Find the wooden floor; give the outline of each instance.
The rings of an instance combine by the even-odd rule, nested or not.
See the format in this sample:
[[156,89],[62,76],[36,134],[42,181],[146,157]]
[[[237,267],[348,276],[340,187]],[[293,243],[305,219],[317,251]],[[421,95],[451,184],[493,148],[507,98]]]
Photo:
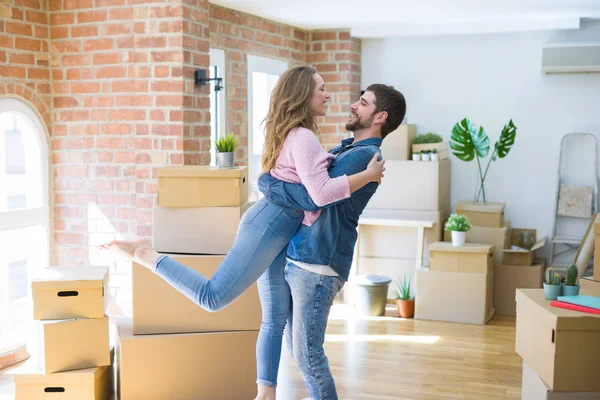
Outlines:
[[[393,317],[395,310],[390,307],[386,313],[389,317],[354,318],[342,304],[333,307],[328,326],[325,347],[336,382],[340,399],[346,400],[447,399],[472,399],[483,400],[520,398],[522,360],[514,351],[515,319],[507,317],[496,317],[484,326],[425,321],[405,320]],[[293,361],[284,349],[279,379],[278,400],[298,400],[308,396],[300,375]],[[0,370],[0,400],[12,399],[12,385]]]

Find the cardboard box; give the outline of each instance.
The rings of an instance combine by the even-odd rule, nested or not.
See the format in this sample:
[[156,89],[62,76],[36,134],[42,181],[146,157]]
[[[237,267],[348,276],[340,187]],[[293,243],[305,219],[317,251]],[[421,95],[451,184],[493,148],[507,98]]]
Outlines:
[[117,321],[119,338],[117,369],[118,370],[117,387],[119,400],[163,400],[167,399],[226,400],[253,399],[256,394],[256,369],[255,348],[259,331],[152,335],[134,336],[131,327],[131,319]]
[[158,205],[165,207],[236,207],[244,205],[248,200],[248,167],[239,167],[231,169],[221,169],[217,167],[201,166],[172,166],[170,167],[157,168],[158,184]]
[[552,391],[526,362],[523,362],[522,383],[522,400],[600,400],[600,392],[593,393],[591,392],[562,392]]
[[[492,228],[488,227],[472,226],[466,235],[466,243],[483,244],[489,244],[494,245],[494,262],[496,266],[502,264],[503,256],[503,249],[510,247],[510,221],[506,220],[503,228]],[[451,231],[444,231],[444,235],[443,240],[446,242],[451,242]]]
[[550,306],[550,301],[544,298],[543,289],[517,289],[516,294],[517,311],[516,324],[516,351],[553,391],[600,392],[600,385],[597,369],[600,358],[600,315],[579,312]]
[[421,268],[417,270],[415,313],[415,319],[441,321],[485,325],[494,315],[493,302],[493,272],[488,274],[433,271],[427,268]]
[[[260,330],[262,312],[256,282],[232,303],[218,312],[208,312],[176,290],[160,277],[135,262],[132,265],[132,285],[133,328],[134,334],[150,334],[250,330]],[[171,256],[176,260],[210,278],[217,269],[223,260],[225,256],[195,256],[181,257]]]
[[444,141],[443,142],[424,144],[412,144],[412,153],[418,152],[422,153],[423,151],[428,150],[430,151],[435,149],[437,152],[439,160],[447,159],[449,156],[448,142]]
[[496,228],[500,228],[504,226],[504,217],[505,203],[491,202],[484,204],[477,203],[473,201],[461,201],[456,204],[456,213],[459,214],[465,215],[473,226],[478,226]]
[[[443,210],[437,211],[384,210],[365,210],[359,219],[360,238],[357,244],[360,256],[369,257],[409,259],[415,260],[417,256],[418,233],[416,226],[399,226],[377,225],[362,225],[362,221],[369,217],[387,218],[391,221],[429,221],[434,223],[431,228],[424,228],[423,265],[429,265],[429,246],[433,243],[441,241],[444,223],[450,215],[450,207]],[[390,243],[395,243],[391,247]]]
[[10,373],[14,377],[15,389],[15,400],[50,400],[54,399],[67,400],[111,400],[114,391],[113,386],[114,371],[112,364],[114,353],[114,348],[111,352],[111,365],[50,374],[46,374],[36,366],[34,361],[30,360]]
[[594,223],[594,245],[593,275],[593,279],[600,282],[600,223]]
[[[503,250],[503,264],[508,265],[516,265],[531,266],[534,262],[536,258],[536,251],[544,246],[546,241],[546,236],[538,240],[535,229],[517,229],[515,228],[511,230],[511,237],[510,248]],[[527,250],[512,249],[512,246],[520,247],[520,240],[521,232],[529,232],[532,236],[535,243],[531,249]]]
[[452,243],[444,242],[438,242],[430,245],[430,265],[429,267],[431,271],[459,272],[472,273],[491,273],[494,269],[494,246],[486,244],[466,244],[462,246],[453,246]]
[[450,159],[438,161],[421,162],[409,161],[394,161],[386,160],[386,168],[385,177],[382,183],[367,205],[367,209],[386,209],[405,210],[438,211],[450,207],[450,196],[451,168]]
[[109,275],[107,266],[78,266],[74,267],[55,267],[43,269],[32,281],[33,313],[33,320],[49,320],[79,318],[103,318],[108,299],[107,299],[108,279]]
[[239,207],[207,207],[177,208],[154,206],[153,217],[154,226],[153,233],[153,246],[156,251],[161,252],[188,254],[227,254],[233,245],[237,234],[241,218],[250,205],[249,203]]
[[588,278],[582,278],[579,280],[580,288],[582,294],[585,293],[592,296],[600,297],[600,281],[596,281],[592,279]]
[[104,366],[110,365],[109,321],[107,316],[96,319],[48,320],[38,322],[41,326],[41,336],[39,366],[45,373],[52,373]]
[[416,125],[402,124],[394,131],[387,135],[380,148],[382,154],[386,161],[395,160],[412,160],[412,154],[411,147],[416,135]]
[[512,316],[516,316],[516,304],[515,297],[517,288],[543,288],[544,275],[546,259],[539,259],[531,266],[496,265],[495,269],[494,288],[494,307],[497,315]]

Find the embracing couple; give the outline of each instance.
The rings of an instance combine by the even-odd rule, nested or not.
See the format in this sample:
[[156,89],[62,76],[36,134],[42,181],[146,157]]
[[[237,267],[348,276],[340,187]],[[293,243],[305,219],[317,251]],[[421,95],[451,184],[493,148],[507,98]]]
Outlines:
[[218,311],[232,302],[257,281],[262,310],[262,322],[256,347],[258,400],[274,400],[284,330],[289,351],[297,363],[311,398],[316,400],[337,399],[337,393],[323,345],[328,317],[334,298],[348,278],[356,241],[359,216],[376,190],[385,170],[379,153],[382,140],[399,126],[406,112],[406,103],[403,95],[392,87],[381,84],[372,84],[350,108],[351,114],[345,128],[354,135],[327,153],[317,139],[318,128],[316,118],[325,115],[330,97],[322,78],[313,67],[300,65],[289,68],[280,78],[272,94],[265,126],[266,133],[259,187],[264,196],[243,214],[234,245],[210,280],[169,257],[155,252],[147,241],[114,241],[101,246],[125,256],[148,268],[201,307],[209,311]]

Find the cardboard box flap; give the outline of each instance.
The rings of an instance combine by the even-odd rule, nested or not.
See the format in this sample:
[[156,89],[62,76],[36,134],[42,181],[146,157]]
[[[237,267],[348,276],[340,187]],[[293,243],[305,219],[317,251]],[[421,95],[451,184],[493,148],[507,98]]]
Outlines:
[[543,289],[516,289],[516,299],[517,305],[524,304],[530,311],[533,316],[552,326],[557,330],[580,331],[600,331],[600,315],[580,312],[551,306],[549,300],[545,299]]
[[596,222],[596,215],[595,215],[593,220],[594,222],[593,227],[594,225],[594,234],[596,235],[600,235],[600,222]]
[[495,250],[495,246],[487,244],[479,244],[467,243],[462,246],[453,246],[451,242],[437,242],[431,244],[429,248],[430,252],[435,251],[452,252],[475,253],[490,253]]
[[203,166],[171,166],[169,167],[164,167],[156,169],[158,177],[183,178],[199,177],[208,178],[237,178],[242,177],[247,169],[245,166],[229,169],[221,169],[217,167]]
[[503,249],[504,252],[509,253],[526,253],[530,252],[535,251],[543,247],[545,244],[547,237],[543,237],[542,239],[536,241],[532,247],[532,248],[528,250],[510,249]]
[[79,266],[75,267],[53,267],[44,269],[32,282],[32,289],[48,289],[79,288],[85,289],[88,288],[102,288],[108,273],[108,266]]
[[485,204],[479,204],[472,201],[461,201],[456,204],[457,212],[459,208],[466,211],[477,212],[492,213],[499,214],[504,212],[505,207],[505,203],[492,203],[492,202]]

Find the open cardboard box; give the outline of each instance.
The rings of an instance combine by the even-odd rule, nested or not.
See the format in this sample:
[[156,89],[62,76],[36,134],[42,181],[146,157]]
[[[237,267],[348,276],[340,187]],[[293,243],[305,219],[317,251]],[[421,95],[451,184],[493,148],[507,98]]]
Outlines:
[[[546,236],[538,240],[536,235],[537,231],[534,229],[521,229],[513,228],[511,231],[511,240],[509,249],[504,249],[503,264],[508,265],[513,265],[532,266],[536,258],[536,251],[544,246],[546,242]],[[528,250],[522,249],[524,250],[511,249],[512,246],[519,246],[521,232],[531,232],[534,242],[533,246]]]

